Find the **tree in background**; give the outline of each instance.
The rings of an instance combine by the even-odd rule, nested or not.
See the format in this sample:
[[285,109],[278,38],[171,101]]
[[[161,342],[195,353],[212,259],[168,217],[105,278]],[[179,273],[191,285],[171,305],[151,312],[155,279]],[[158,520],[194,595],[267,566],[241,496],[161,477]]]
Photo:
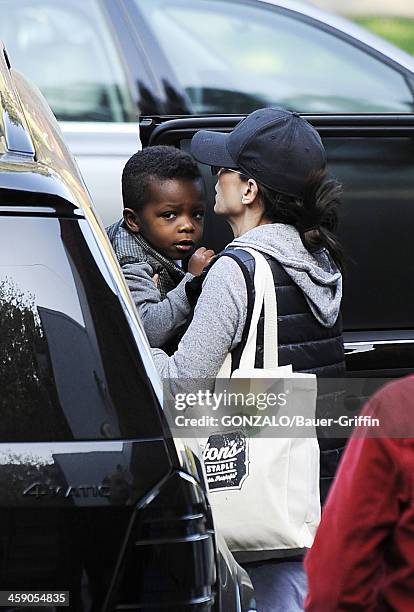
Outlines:
[[0,440],[14,441],[49,440],[65,439],[68,435],[67,426],[60,408],[55,386],[46,337],[43,332],[33,296],[21,291],[8,277],[0,282]]

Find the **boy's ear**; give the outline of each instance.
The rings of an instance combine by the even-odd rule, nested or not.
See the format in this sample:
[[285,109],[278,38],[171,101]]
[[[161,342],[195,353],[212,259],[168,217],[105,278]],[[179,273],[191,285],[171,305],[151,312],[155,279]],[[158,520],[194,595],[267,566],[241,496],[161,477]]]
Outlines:
[[140,229],[140,225],[138,217],[136,213],[133,209],[128,208],[124,208],[123,213],[123,217],[126,224],[129,230],[134,233],[139,233]]

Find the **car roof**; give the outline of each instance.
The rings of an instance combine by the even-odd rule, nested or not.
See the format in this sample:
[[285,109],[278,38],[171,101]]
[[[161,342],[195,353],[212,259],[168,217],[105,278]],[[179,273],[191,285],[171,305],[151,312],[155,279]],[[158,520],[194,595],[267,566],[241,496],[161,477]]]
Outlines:
[[13,154],[14,153],[25,156],[29,159],[34,160],[35,150],[29,132],[27,123],[11,73],[7,55],[3,47],[0,57],[0,102],[2,112],[0,118],[0,150],[3,155],[7,153]]
[[91,202],[78,169],[64,142],[56,120],[40,91],[20,74],[12,69],[6,50],[0,41],[0,189],[12,190],[15,194],[20,191],[56,197],[66,201],[68,212],[78,208],[77,215],[91,207]]
[[370,33],[369,31],[345,18],[323,10],[316,7],[310,3],[293,0],[256,0],[259,2],[281,8],[318,21],[325,25],[329,26],[371,48],[414,74],[414,58],[409,54],[390,43],[380,37]]

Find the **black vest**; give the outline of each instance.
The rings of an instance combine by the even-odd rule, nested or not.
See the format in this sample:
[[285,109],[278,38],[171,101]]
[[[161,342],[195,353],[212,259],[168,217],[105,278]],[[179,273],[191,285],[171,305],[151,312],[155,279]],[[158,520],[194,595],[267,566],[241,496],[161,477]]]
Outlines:
[[[345,373],[345,363],[342,332],[341,316],[339,316],[334,326],[330,328],[323,326],[314,316],[301,290],[293,281],[275,259],[268,255],[264,254],[272,271],[277,298],[278,314],[278,350],[279,366],[292,364],[293,371],[315,373],[318,377],[329,378],[342,378]],[[240,357],[246,341],[254,302],[254,280],[255,260],[251,254],[243,250],[230,248],[223,252],[221,256],[229,256],[237,262],[243,273],[246,283],[248,295],[248,309],[245,329],[241,343],[233,352],[232,369],[237,369]],[[263,367],[263,313],[259,321],[256,357],[256,367]]]

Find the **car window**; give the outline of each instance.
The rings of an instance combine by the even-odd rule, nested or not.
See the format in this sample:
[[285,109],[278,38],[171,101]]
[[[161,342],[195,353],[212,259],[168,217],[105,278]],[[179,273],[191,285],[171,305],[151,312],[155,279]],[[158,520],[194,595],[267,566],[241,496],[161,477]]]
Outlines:
[[160,429],[156,406],[146,373],[122,308],[108,277],[100,271],[104,264],[91,256],[86,240],[93,241],[86,221],[48,218],[17,218],[0,216],[0,389],[0,441],[50,441],[143,438],[159,435]]
[[412,96],[403,76],[396,70],[333,34],[262,3],[251,4],[222,0],[135,0],[163,49],[192,103],[192,113],[248,113],[261,106],[276,105],[302,112],[411,112],[413,107]]
[[72,0],[68,2],[57,2],[45,0],[29,1],[1,0],[0,37],[4,42],[14,68],[20,70],[40,88],[59,120],[120,122],[134,119],[133,106],[128,91],[126,80],[106,23],[95,0]]

